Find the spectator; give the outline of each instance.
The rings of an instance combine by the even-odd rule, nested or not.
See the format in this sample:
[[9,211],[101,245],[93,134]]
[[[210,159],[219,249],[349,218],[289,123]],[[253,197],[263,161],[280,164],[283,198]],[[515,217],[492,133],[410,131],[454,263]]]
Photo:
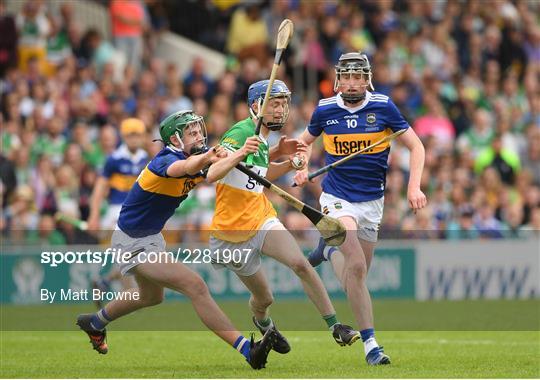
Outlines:
[[11,161],[7,159],[4,155],[0,154],[0,192],[1,208],[4,209],[8,205],[8,201],[13,193],[17,186],[17,179],[14,165]]
[[540,128],[538,128],[534,125],[532,125],[526,130],[527,144],[522,149],[520,153],[520,160],[522,164],[524,170],[528,170],[532,175],[533,182],[536,186],[540,186]]
[[145,12],[142,3],[138,0],[112,0],[110,7],[110,11],[112,26],[112,33],[115,45],[124,55],[127,63],[132,66],[135,73],[139,72],[141,66],[141,62],[143,54],[143,34],[146,27]]
[[522,227],[521,230],[522,236],[530,236],[531,231],[534,235],[539,236],[540,234],[540,207],[537,207],[531,211],[531,215],[530,222]]
[[57,67],[62,64],[65,60],[71,56],[72,52],[69,37],[69,26],[71,25],[72,9],[69,3],[67,3],[62,5],[61,9],[62,15],[62,19],[52,18],[49,19],[51,31],[50,31],[47,42],[47,72],[49,76],[56,71]]
[[18,39],[17,30],[14,17],[10,15],[6,14],[5,4],[5,0],[0,0],[0,78],[4,78],[5,75],[8,68],[16,67],[17,63],[17,51]]
[[30,58],[35,58],[40,74],[45,72],[47,49],[47,38],[50,32],[50,23],[44,13],[40,10],[38,1],[33,0],[29,0],[23,5],[21,13],[17,15],[16,21],[19,37],[19,47],[18,51],[19,59],[19,68],[23,71],[27,71]]
[[494,167],[499,174],[503,182],[513,186],[516,174],[520,171],[520,163],[519,156],[511,150],[502,146],[502,136],[498,133],[494,138],[490,147],[481,151],[476,160],[475,165],[475,170],[477,174],[481,174],[486,167]]
[[101,77],[103,73],[104,67],[107,63],[111,63],[114,65],[115,69],[120,71],[124,68],[125,60],[119,57],[113,46],[108,41],[103,39],[99,31],[95,29],[90,29],[85,36],[85,40],[87,40],[90,54],[89,58],[94,65],[97,72],[98,77]]
[[477,109],[474,114],[473,123],[472,127],[461,135],[456,141],[458,149],[461,151],[470,150],[475,158],[483,149],[484,149],[489,147],[493,138],[495,133],[493,129],[491,117],[487,111],[483,109]]
[[513,73],[519,76],[523,75],[527,61],[527,57],[523,46],[522,37],[517,25],[511,25],[507,24],[502,31],[502,40],[500,50],[499,62],[501,63],[501,70],[504,72],[510,69],[514,72]]
[[353,13],[350,20],[350,27],[352,31],[351,36],[351,44],[353,49],[357,51],[361,51],[370,56],[374,53],[376,49],[372,38],[370,33],[365,27],[365,21],[363,13],[359,11]]
[[170,83],[168,87],[167,98],[170,99],[166,102],[164,115],[169,115],[178,110],[185,109],[192,109],[193,106],[191,100],[183,94],[183,86],[179,81],[175,81]]
[[442,105],[433,94],[426,93],[424,97],[424,103],[427,109],[427,113],[423,116],[419,117],[414,123],[413,128],[420,138],[434,137],[438,145],[448,146],[452,143],[455,137],[455,131],[453,125],[446,115]]
[[457,220],[454,220],[449,223],[446,230],[446,237],[451,240],[468,239],[475,239],[479,237],[479,232],[476,228],[474,222],[473,223],[474,210],[471,205],[465,204],[459,208]]
[[521,229],[523,222],[523,208],[520,203],[516,202],[515,204],[510,205],[506,211],[505,219],[506,221],[506,228],[503,235],[507,238],[518,238],[522,236]]
[[260,6],[258,1],[250,1],[244,6],[237,9],[234,13],[232,17],[227,43],[227,49],[230,53],[235,55],[242,61],[250,57],[256,58],[261,65],[265,64],[267,59],[267,50],[266,46],[268,39],[268,33],[266,25],[260,14]]
[[536,66],[540,65],[540,26],[536,25],[529,28],[527,32],[527,40],[525,41],[523,46],[527,56],[527,59],[532,66]]
[[33,147],[32,153],[33,157],[44,155],[50,157],[54,165],[61,165],[63,155],[67,144],[65,136],[62,133],[66,125],[63,120],[56,116],[48,120],[46,134],[39,137]]
[[183,82],[184,88],[189,88],[194,82],[198,81],[202,81],[206,87],[208,92],[213,93],[214,91],[214,84],[208,75],[205,74],[204,61],[201,57],[195,57],[192,63],[191,69],[185,77]]
[[504,225],[494,217],[495,209],[487,203],[483,203],[480,207],[478,214],[474,218],[474,226],[478,231],[481,238],[504,238]]
[[45,214],[40,216],[37,230],[30,231],[27,237],[27,242],[33,244],[48,246],[53,245],[66,245],[66,240],[62,233],[57,230],[56,224],[53,216]]
[[29,231],[36,230],[38,225],[38,215],[35,206],[34,193],[31,187],[27,185],[23,185],[18,187],[14,195],[13,201],[5,210],[5,215],[3,215],[11,232],[10,236],[13,241],[24,242],[26,233]]

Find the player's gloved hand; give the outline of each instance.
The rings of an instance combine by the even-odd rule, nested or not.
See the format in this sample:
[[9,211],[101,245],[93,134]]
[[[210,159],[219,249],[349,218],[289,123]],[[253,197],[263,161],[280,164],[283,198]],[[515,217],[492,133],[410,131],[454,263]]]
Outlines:
[[293,178],[295,184],[296,182],[297,186],[304,186],[308,181],[308,175],[309,173],[307,168],[305,168],[301,170],[298,170]]
[[257,136],[251,136],[246,140],[244,145],[239,151],[245,156],[246,156],[251,153],[256,153],[258,150],[259,145],[261,142],[258,138]]
[[427,199],[425,195],[420,189],[421,188],[408,188],[407,197],[410,209],[411,208],[416,213],[417,210],[424,208],[427,204]]
[[278,153],[280,156],[285,155],[291,155],[306,152],[307,147],[304,143],[297,139],[290,139],[285,136],[281,136],[278,145]]

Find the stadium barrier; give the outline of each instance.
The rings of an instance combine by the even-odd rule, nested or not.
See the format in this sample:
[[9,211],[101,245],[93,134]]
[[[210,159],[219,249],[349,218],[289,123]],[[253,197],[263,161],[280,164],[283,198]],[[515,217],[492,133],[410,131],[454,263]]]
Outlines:
[[[368,283],[373,298],[395,298],[424,300],[437,299],[525,299],[538,298],[539,292],[540,245],[538,239],[515,241],[472,241],[468,242],[382,241],[370,268]],[[110,269],[110,264],[103,266],[100,262],[88,263],[76,263],[76,252],[99,252],[105,249],[101,246],[86,246],[28,247],[4,245],[0,260],[0,276],[1,282],[0,303],[29,304],[47,303],[42,298],[42,289],[59,292],[63,289],[78,291],[90,288],[93,280]],[[246,298],[248,293],[242,284],[230,270],[215,270],[210,263],[198,262],[192,258],[187,264],[204,278],[215,297],[219,299],[233,299]],[[276,298],[296,298],[305,297],[300,281],[290,270],[274,260],[264,259],[263,264],[272,289]],[[319,265],[318,270],[331,296],[341,298],[345,297],[330,265]],[[66,258],[66,262],[54,265],[44,252],[74,253]],[[178,298],[175,292],[170,291],[165,294],[168,299]],[[176,258],[182,262],[187,256],[181,255]],[[181,247],[170,247],[172,252]]]
[[440,299],[523,299],[538,298],[540,283],[540,240],[534,237],[526,240],[486,241],[476,241],[452,243],[425,242],[416,246],[416,298],[421,300]]
[[215,80],[219,79],[221,75],[225,72],[226,66],[226,58],[224,54],[169,31],[166,31],[159,34],[155,50],[154,55],[167,62],[174,63],[178,68],[180,79],[189,73],[192,67],[192,63],[195,58],[201,58],[204,62],[205,74]]

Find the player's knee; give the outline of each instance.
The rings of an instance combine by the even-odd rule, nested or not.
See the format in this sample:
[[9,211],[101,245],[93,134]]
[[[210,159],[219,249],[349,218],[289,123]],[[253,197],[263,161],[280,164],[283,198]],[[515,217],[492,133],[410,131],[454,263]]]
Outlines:
[[253,297],[252,300],[252,305],[258,309],[259,310],[263,311],[270,307],[274,301],[272,294],[268,294],[261,297]]
[[308,261],[305,259],[301,260],[297,260],[293,261],[290,265],[290,268],[300,277],[302,277],[308,273],[312,268]]
[[144,307],[149,307],[154,306],[159,304],[163,302],[164,297],[163,293],[158,293],[160,294],[154,294],[142,296],[140,300],[143,304]]
[[209,295],[209,291],[207,286],[203,279],[199,277],[198,277],[194,279],[193,279],[187,287],[186,290],[185,294],[190,298],[198,298],[205,297]]
[[347,269],[349,276],[349,278],[358,279],[365,281],[365,280],[367,276],[367,267],[366,263],[361,261],[357,261],[350,264]]

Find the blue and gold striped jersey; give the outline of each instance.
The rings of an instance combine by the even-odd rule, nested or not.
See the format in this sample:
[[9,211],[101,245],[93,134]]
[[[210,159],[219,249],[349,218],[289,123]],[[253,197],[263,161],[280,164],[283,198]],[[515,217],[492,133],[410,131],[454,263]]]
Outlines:
[[[359,106],[352,108],[345,105],[340,95],[320,100],[318,105],[313,114],[308,129],[309,133],[314,136],[322,135],[325,153],[326,165],[330,164],[363,148],[398,130],[409,128],[408,124],[392,101],[387,96],[377,93],[367,91],[365,100]],[[322,183],[323,191],[350,202],[363,202],[381,198],[384,193],[390,143],[386,143],[370,150],[329,171]]]
[[107,159],[102,174],[108,181],[110,190],[108,197],[109,204],[116,205],[122,204],[135,181],[137,177],[148,161],[148,154],[142,149],[137,150],[136,154],[131,154],[125,144],[121,144]]
[[202,173],[192,176],[187,175],[177,178],[169,177],[166,173],[170,165],[177,161],[186,159],[184,153],[166,147],[157,154],[143,170],[129,192],[122,206],[118,221],[118,227],[131,237],[142,237],[158,233],[162,230],[168,219],[173,215],[175,210],[186,197],[190,190],[205,178]]

